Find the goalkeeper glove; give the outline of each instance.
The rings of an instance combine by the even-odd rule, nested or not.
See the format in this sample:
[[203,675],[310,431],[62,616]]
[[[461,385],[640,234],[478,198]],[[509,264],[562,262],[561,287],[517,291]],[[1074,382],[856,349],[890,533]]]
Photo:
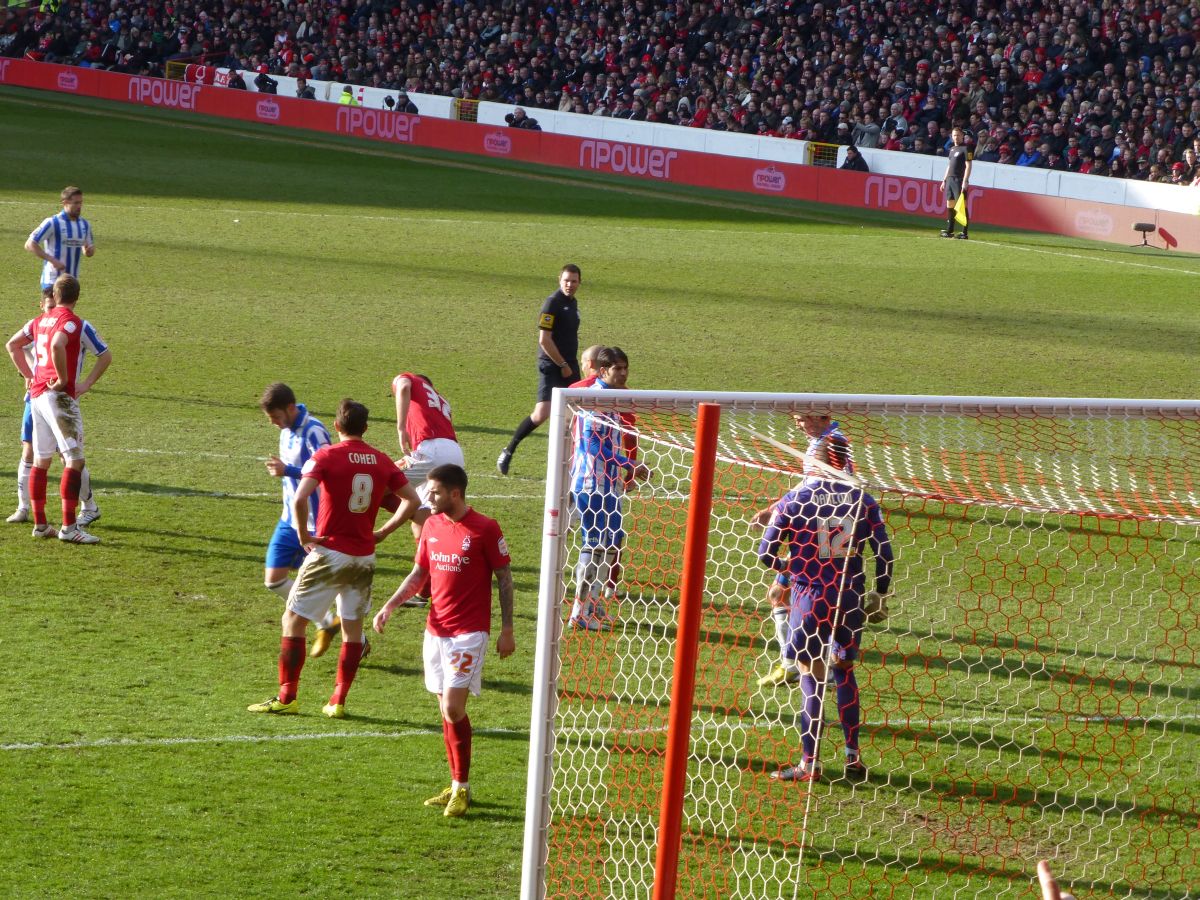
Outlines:
[[885,622],[890,614],[887,603],[888,597],[875,591],[869,591],[864,598],[864,610],[867,623],[878,624]]

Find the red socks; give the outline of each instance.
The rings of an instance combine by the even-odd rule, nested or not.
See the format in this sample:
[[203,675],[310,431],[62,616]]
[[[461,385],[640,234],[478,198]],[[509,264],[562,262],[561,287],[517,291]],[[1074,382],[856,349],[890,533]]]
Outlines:
[[78,508],[82,475],[81,471],[68,467],[63,470],[60,483],[60,492],[62,512],[62,520],[64,527],[70,527],[76,523],[76,512]]
[[329,702],[330,704],[341,705],[345,703],[346,696],[355,677],[361,659],[364,646],[362,642],[356,643],[342,642],[338,663],[335,687]]
[[472,729],[469,717],[465,716],[458,723],[451,723],[443,719],[443,729],[452,779],[458,782],[465,783],[469,781],[469,773],[471,758]]
[[48,479],[48,470],[34,466],[30,471],[29,482],[30,496],[35,525],[40,527],[48,524],[45,511]]
[[278,697],[281,703],[290,703],[296,699],[300,674],[306,658],[305,637],[285,637],[281,637],[281,649],[279,657],[279,676],[280,688]]

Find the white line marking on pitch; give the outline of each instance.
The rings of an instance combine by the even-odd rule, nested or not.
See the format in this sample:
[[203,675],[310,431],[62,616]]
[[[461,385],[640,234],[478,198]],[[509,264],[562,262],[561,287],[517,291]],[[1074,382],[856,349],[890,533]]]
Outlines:
[[[14,752],[19,751],[66,750],[110,748],[133,748],[234,743],[248,744],[338,739],[374,738],[388,739],[441,736],[440,732],[429,730],[412,730],[400,732],[334,732],[303,734],[265,735],[239,735],[203,737],[149,738],[144,739],[116,738],[78,741],[61,743],[45,743],[37,742],[0,744],[0,751]],[[528,734],[523,731],[495,728],[491,729],[475,729],[475,735],[495,735]]]
[[971,243],[989,246],[1087,261],[1103,262],[1103,263],[1148,269],[1191,276],[1200,276],[1200,271],[1117,259],[1101,256],[1092,256],[1083,254],[1029,247],[993,241],[979,240],[972,240]]
[[[365,731],[361,732],[344,731],[304,734],[214,736],[210,737],[135,738],[108,738],[59,743],[33,742],[0,744],[0,750],[5,752],[78,750],[116,748],[144,748],[232,743],[251,744],[344,739],[394,739],[441,736],[436,731],[420,729],[398,732]],[[1014,726],[1042,725],[1064,721],[1091,723],[1161,723],[1166,725],[1200,719],[1200,715],[1186,714],[1170,717],[1105,716],[1025,717],[980,716],[929,720],[918,720],[902,718],[869,724],[881,727],[925,727],[990,724],[1006,724]],[[564,728],[555,732],[560,736],[607,736],[611,734],[664,734],[668,729],[664,726],[644,729],[614,729]],[[734,730],[744,731],[783,724],[770,720],[729,723],[710,723],[693,730],[701,733]],[[475,730],[476,735],[529,735],[525,730],[492,728]]]

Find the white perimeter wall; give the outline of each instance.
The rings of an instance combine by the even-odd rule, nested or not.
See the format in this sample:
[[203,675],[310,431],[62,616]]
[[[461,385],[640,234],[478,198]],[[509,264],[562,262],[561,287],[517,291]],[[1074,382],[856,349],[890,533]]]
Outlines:
[[[805,164],[807,142],[546,110],[526,109],[545,132],[784,163]],[[972,164],[972,186],[1192,214],[1200,213],[1200,188],[980,162]],[[865,148],[861,152],[875,174],[939,181],[946,170],[944,158]],[[453,99],[445,96],[409,93],[422,116],[453,119]],[[477,119],[482,124],[505,126],[504,118],[515,106],[481,101]],[[384,98],[397,92],[356,85],[355,96],[365,107],[385,109]],[[340,82],[309,81],[319,100],[336,102],[344,87]],[[278,93],[283,96],[295,96],[295,79],[287,76],[271,76],[279,82]],[[256,73],[243,70],[242,74],[251,92]],[[218,69],[218,84],[223,83],[227,69]],[[838,156],[839,165],[846,153],[843,147]]]

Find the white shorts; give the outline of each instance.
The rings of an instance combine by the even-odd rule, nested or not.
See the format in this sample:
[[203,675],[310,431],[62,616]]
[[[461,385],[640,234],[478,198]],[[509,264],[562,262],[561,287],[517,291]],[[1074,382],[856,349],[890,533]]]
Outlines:
[[444,694],[448,688],[467,687],[471,695],[478,696],[481,691],[483,664],[489,640],[489,632],[472,632],[445,638],[439,637],[425,631],[423,651],[426,687],[431,693]]
[[318,546],[305,556],[290,592],[287,604],[289,610],[311,621],[321,621],[336,599],[338,615],[344,620],[362,620],[370,611],[372,584],[376,561],[375,555],[353,556]]
[[82,417],[77,400],[66,393],[47,390],[31,401],[33,436],[32,444],[35,458],[47,458],[59,453],[68,461],[84,459]]
[[455,464],[465,469],[465,458],[461,447],[456,441],[443,438],[433,438],[421,442],[412,454],[399,461],[407,478],[417,491],[423,506],[428,506],[428,496],[429,490],[427,478],[430,471],[438,466],[446,464]]

